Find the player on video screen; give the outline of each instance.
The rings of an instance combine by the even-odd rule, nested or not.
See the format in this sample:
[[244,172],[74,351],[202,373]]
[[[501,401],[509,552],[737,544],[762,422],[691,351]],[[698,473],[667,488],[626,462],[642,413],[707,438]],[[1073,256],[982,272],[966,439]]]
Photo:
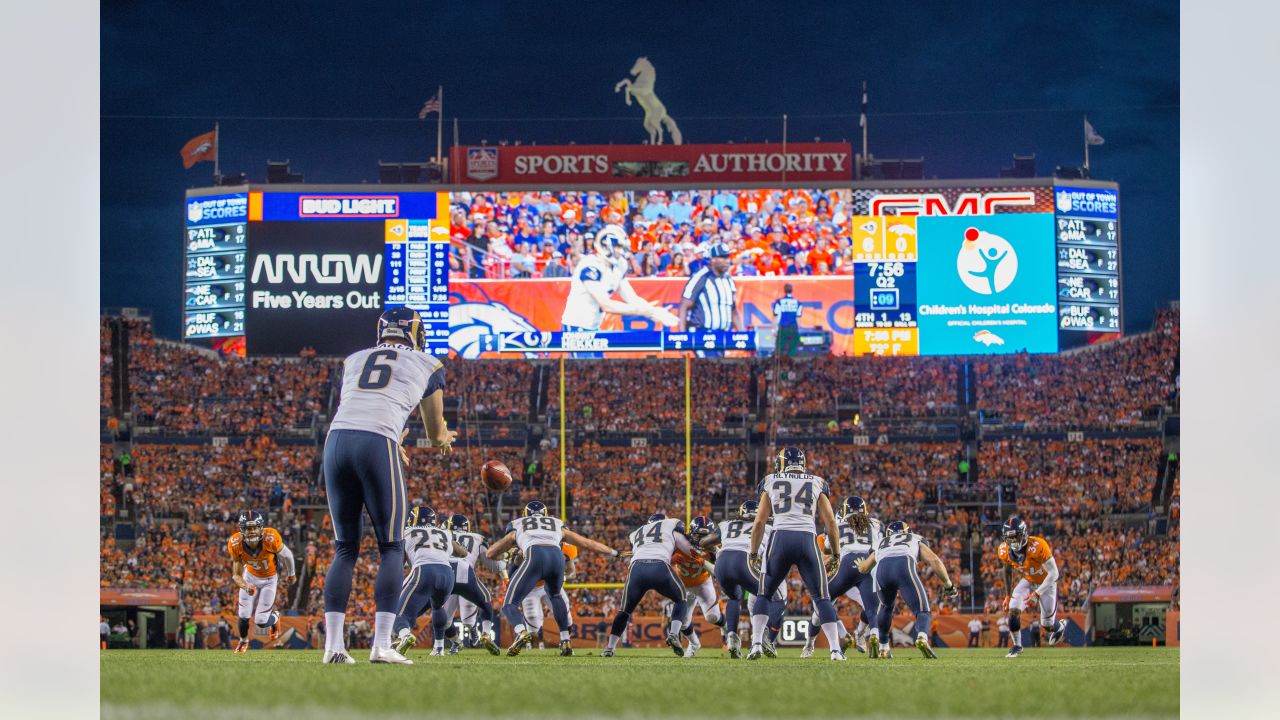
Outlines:
[[[641,298],[630,285],[626,278],[629,267],[629,240],[621,226],[607,224],[595,237],[592,243],[593,254],[584,255],[573,270],[570,290],[562,317],[563,332],[589,332],[598,331],[606,313],[646,317],[664,326],[671,327],[677,324],[678,318],[664,307]],[[602,357],[602,353],[575,353],[574,357]],[[621,299],[614,300],[615,292]]]

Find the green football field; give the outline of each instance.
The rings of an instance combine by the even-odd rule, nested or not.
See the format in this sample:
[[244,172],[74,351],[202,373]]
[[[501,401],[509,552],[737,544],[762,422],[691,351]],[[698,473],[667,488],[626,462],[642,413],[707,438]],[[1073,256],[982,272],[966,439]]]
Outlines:
[[666,650],[621,650],[615,658],[600,658],[597,650],[579,650],[574,658],[559,658],[552,649],[527,652],[514,659],[468,649],[458,656],[428,657],[425,650],[410,651],[415,666],[368,665],[366,651],[356,651],[356,666],[325,666],[318,651],[253,651],[241,656],[227,651],[104,651],[100,660],[102,718],[354,719],[377,718],[382,720],[445,715],[455,718],[491,718],[496,716],[709,718],[822,717],[831,718],[1036,717],[1176,717],[1179,710],[1179,652],[1171,648],[1029,649],[1021,658],[1009,660],[998,650],[939,650],[940,660],[926,661],[912,648],[895,649],[895,660],[873,661],[854,653],[845,664],[830,662],[821,646],[813,659],[801,660],[797,649],[781,649],[779,659],[732,660],[719,651],[706,651],[691,659],[678,658]]

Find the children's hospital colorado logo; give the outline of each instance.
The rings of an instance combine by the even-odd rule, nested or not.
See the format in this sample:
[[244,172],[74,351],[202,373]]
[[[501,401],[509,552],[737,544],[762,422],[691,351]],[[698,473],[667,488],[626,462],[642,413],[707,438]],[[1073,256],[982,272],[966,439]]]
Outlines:
[[1018,257],[1011,244],[1000,236],[971,227],[964,232],[964,239],[956,259],[957,272],[964,285],[974,292],[984,295],[993,295],[1002,292],[1012,284],[1018,273]]

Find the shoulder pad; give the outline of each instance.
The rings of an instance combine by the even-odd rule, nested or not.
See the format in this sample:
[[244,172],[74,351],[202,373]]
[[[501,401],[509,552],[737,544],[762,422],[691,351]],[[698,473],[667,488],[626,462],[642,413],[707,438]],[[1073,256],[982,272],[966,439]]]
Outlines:
[[590,281],[601,281],[603,278],[603,274],[599,268],[591,264],[584,264],[579,270],[578,275],[580,280],[585,282]]

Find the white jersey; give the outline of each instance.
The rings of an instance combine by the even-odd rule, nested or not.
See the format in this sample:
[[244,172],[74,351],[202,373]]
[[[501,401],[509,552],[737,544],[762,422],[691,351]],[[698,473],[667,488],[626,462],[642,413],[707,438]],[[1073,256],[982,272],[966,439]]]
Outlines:
[[472,532],[453,532],[453,542],[466,550],[468,554],[463,558],[456,558],[459,562],[464,563],[474,569],[478,561],[480,553],[485,545],[485,539],[483,535]]
[[869,532],[865,534],[858,534],[847,521],[839,521],[838,528],[841,542],[839,554],[842,559],[845,555],[852,554],[859,558],[869,556],[884,537],[882,523],[877,519],[871,518]]
[[682,526],[682,521],[674,518],[670,518],[648,523],[629,534],[629,538],[632,546],[633,552],[629,562],[633,563],[639,560],[661,560],[670,564],[671,558],[677,547],[677,542],[675,536],[678,527]]
[[875,547],[875,558],[877,562],[892,557],[907,557],[914,561],[918,560],[922,536],[908,532],[884,536]]
[[547,516],[527,516],[514,520],[513,524],[516,535],[516,543],[521,553],[527,558],[529,554],[529,548],[533,546],[542,545],[559,548],[563,538],[564,523],[558,518]]
[[769,545],[774,529],[773,525],[767,524],[763,528],[761,542],[757,552],[757,556],[763,559],[766,556]]
[[811,534],[816,534],[815,517],[820,497],[827,492],[826,482],[822,478],[805,473],[791,472],[769,474],[762,481],[762,490],[768,493],[772,509],[772,516],[775,529],[801,531]]
[[611,262],[597,255],[585,255],[580,260],[572,275],[570,289],[562,316],[562,326],[570,326],[590,330],[598,330],[604,318],[604,312],[589,291],[589,287],[599,288],[608,296],[612,296],[620,287],[625,278],[628,267],[625,261]]
[[380,434],[398,443],[410,413],[426,395],[444,387],[445,377],[442,363],[437,357],[402,346],[382,344],[372,348],[356,352],[345,358],[339,406],[329,429],[359,430]]
[[719,522],[718,531],[721,542],[721,550],[732,550],[750,552],[750,538],[753,521],[737,519]]
[[416,526],[405,529],[403,541],[404,550],[413,567],[426,564],[439,564],[448,565],[453,557],[453,542],[449,531],[443,528],[432,526]]

